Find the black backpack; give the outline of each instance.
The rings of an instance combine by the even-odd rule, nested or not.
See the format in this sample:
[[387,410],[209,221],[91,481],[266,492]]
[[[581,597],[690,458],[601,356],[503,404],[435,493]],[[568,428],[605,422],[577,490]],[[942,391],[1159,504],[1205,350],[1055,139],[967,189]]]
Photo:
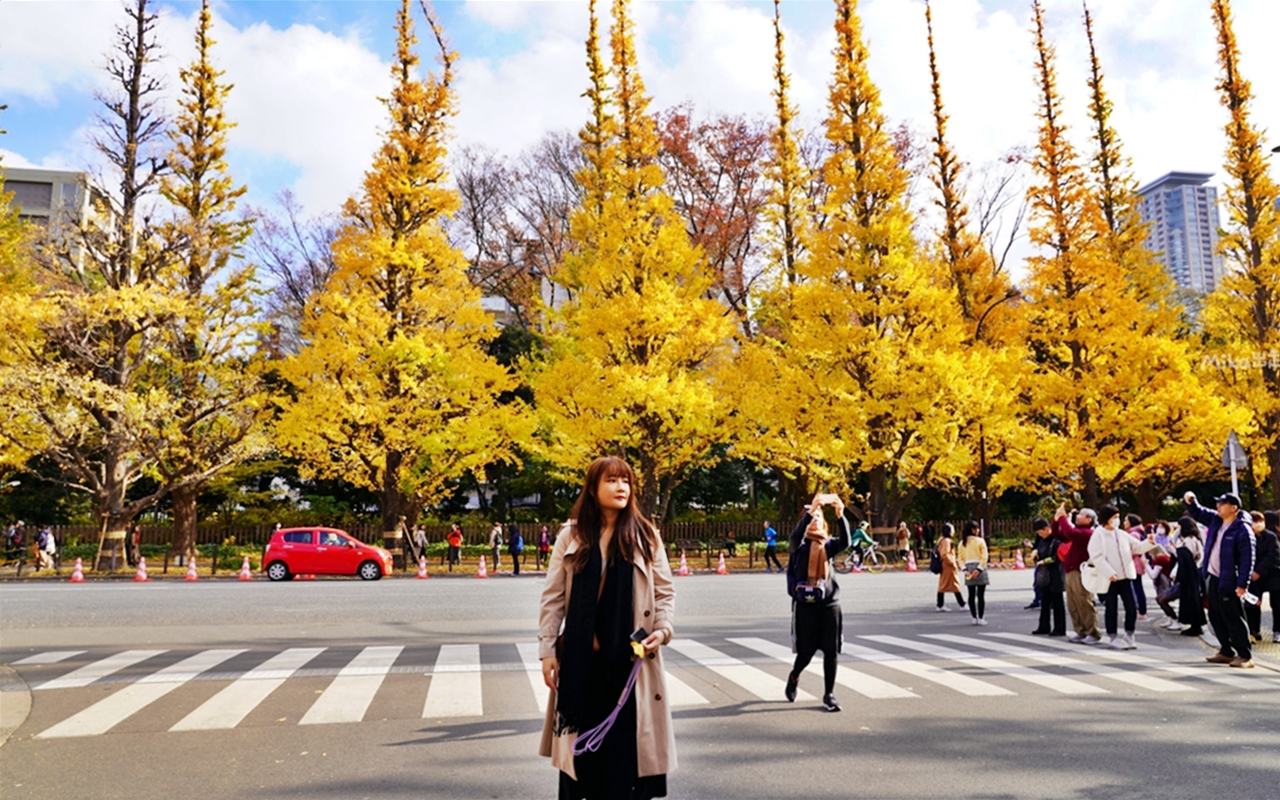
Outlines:
[[942,563],[937,548],[934,548],[931,553],[929,567],[929,571],[934,574],[940,575],[942,571]]

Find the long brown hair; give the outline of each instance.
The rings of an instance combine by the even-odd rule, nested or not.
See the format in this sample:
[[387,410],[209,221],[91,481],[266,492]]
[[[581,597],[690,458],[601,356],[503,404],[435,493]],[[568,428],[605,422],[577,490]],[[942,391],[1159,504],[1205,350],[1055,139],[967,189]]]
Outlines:
[[652,562],[657,545],[656,529],[635,505],[635,474],[627,461],[614,457],[603,457],[595,460],[588,468],[582,491],[573,508],[571,534],[579,544],[578,551],[565,557],[572,572],[578,573],[589,560],[591,547],[597,547],[603,522],[603,513],[596,496],[600,483],[607,478],[625,478],[633,488],[627,504],[618,514],[608,556],[619,555],[629,563],[636,564],[638,556]]

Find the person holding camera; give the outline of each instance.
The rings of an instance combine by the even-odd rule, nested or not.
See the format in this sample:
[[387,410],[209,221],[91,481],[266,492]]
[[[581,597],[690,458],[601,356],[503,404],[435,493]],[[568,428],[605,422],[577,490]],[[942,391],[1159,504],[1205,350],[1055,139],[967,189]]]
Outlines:
[[[823,707],[830,712],[841,711],[834,694],[838,655],[842,646],[842,611],[839,601],[839,587],[835,580],[831,560],[850,546],[850,532],[843,501],[835,494],[817,494],[791,534],[789,544],[788,586],[793,600],[793,641],[796,658],[785,688],[786,700],[795,702],[799,677],[819,649],[824,653],[824,684]],[[837,536],[830,536],[823,510],[823,505],[831,505],[836,513]]]
[[675,741],[660,649],[673,636],[674,586],[666,551],[655,526],[637,508],[633,496],[634,472],[623,459],[608,457],[595,460],[588,469],[581,493],[553,548],[541,600],[538,641],[544,681],[551,690],[539,751],[559,770],[559,797],[565,800],[584,798],[630,798],[637,800],[667,796],[666,775],[676,767]]

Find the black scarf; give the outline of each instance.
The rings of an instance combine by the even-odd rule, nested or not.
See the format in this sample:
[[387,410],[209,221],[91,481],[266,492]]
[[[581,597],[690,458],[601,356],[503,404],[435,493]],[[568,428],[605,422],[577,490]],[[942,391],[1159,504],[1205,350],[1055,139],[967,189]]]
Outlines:
[[558,736],[564,733],[577,733],[589,727],[586,719],[588,686],[593,657],[596,623],[596,612],[603,562],[598,543],[591,542],[585,545],[591,549],[585,566],[573,576],[572,592],[564,628],[562,649],[559,659],[559,673],[554,733]]

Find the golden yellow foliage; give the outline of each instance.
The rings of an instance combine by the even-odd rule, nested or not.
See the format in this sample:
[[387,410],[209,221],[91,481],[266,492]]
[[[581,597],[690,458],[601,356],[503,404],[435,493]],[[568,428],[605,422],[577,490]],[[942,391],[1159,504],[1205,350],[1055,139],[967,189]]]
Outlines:
[[611,66],[605,69],[600,54],[594,1],[587,44],[592,116],[581,135],[587,163],[579,175],[585,198],[571,216],[570,237],[576,248],[555,274],[555,283],[569,293],[571,299],[545,311],[546,351],[530,367],[530,379],[541,420],[541,453],[562,471],[577,473],[594,458],[607,452],[626,456],[638,470],[637,497],[644,511],[661,519],[671,492],[693,466],[710,461],[712,445],[725,440],[728,414],[710,369],[726,355],[734,324],[723,305],[707,297],[713,281],[663,186],[664,178],[656,160],[658,139],[635,56],[632,25],[625,0],[615,0],[612,9]]
[[515,386],[511,375],[485,351],[496,331],[467,275],[465,257],[448,242],[442,222],[460,203],[446,173],[448,121],[453,112],[453,55],[435,18],[427,12],[427,21],[441,51],[441,70],[420,80],[416,75],[418,61],[408,0],[404,0],[397,16],[397,51],[392,71],[395,84],[387,105],[391,122],[358,197],[345,204],[347,223],[332,251],[337,268],[302,327],[308,346],[280,369],[295,394],[282,402],[276,437],[281,449],[299,459],[305,474],[341,477],[380,494],[385,530],[391,530],[401,514],[414,515],[425,504],[440,501],[450,482],[470,472],[483,477],[484,464],[514,459],[514,443],[529,431],[520,403],[501,405],[497,397]]

